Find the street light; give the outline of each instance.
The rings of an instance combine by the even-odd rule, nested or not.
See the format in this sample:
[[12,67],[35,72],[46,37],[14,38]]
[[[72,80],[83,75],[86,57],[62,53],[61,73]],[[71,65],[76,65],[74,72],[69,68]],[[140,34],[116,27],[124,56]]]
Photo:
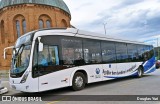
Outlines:
[[106,26],[107,22],[102,24],[104,25],[104,26],[105,36],[106,34]]
[[159,58],[159,52],[158,41],[159,41],[157,37],[157,49],[158,55],[156,60],[159,60],[160,56]]

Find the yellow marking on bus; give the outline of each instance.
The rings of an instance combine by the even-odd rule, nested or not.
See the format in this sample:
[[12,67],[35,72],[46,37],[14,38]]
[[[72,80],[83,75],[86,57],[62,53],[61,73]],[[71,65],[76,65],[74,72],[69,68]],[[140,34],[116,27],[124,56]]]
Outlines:
[[68,98],[62,98],[62,99],[54,101],[47,103],[45,104],[53,104],[66,100]]

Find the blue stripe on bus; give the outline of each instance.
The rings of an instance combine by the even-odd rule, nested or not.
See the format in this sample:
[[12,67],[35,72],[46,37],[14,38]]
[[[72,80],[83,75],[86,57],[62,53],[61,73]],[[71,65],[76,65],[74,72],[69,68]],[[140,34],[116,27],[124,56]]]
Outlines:
[[[157,69],[155,67],[153,67],[155,65],[155,56],[154,56],[146,62],[146,64],[144,65],[145,62],[142,63],[143,67],[144,67],[144,74],[146,71],[148,73],[154,72]],[[104,76],[105,78],[123,78],[123,77],[127,77],[127,76]],[[132,72],[134,74],[128,75],[128,76],[137,76],[138,75],[138,72],[134,73],[135,71],[137,71],[136,69],[135,71]],[[148,70],[150,70],[149,72]],[[152,69],[151,69],[152,68]],[[148,72],[147,71],[148,71]]]
[[[147,70],[146,72],[143,73],[151,73],[151,72],[154,72],[156,69],[154,65],[149,69],[150,71]],[[148,71],[148,72],[147,72]]]
[[155,71],[157,69],[155,67],[153,68],[148,72],[146,73],[150,73]]
[[[152,58],[147,61],[145,65],[144,64],[143,62],[144,71],[145,73],[148,69],[149,71],[151,67],[152,68],[155,63],[155,56],[152,57]],[[149,73],[155,71],[155,69],[151,70],[153,71],[146,72]]]
[[[136,70],[132,72],[133,74],[132,74],[125,76],[103,76],[106,78],[121,78],[131,76],[137,76],[138,74],[138,72],[137,72],[136,71],[138,70]],[[136,72],[136,73],[135,73],[133,72]]]

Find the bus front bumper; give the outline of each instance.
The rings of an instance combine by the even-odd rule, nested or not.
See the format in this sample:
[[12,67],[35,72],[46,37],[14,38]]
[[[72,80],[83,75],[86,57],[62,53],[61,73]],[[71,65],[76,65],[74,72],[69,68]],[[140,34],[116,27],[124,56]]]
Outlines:
[[33,90],[33,88],[30,88],[32,87],[26,84],[10,84],[10,87],[15,90],[17,91],[26,92],[35,92],[37,91]]
[[13,90],[26,92],[26,88],[25,90],[24,85],[20,84],[10,84],[10,86]]

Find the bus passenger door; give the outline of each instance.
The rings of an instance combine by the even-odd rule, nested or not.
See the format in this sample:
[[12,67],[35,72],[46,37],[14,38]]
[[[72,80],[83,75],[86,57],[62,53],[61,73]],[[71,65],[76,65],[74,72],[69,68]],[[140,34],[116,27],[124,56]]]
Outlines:
[[[64,79],[69,77],[66,75],[68,75],[70,74],[64,73],[64,70],[61,70],[65,68],[59,64],[58,46],[54,46],[44,45],[43,51],[38,53],[38,64],[39,80],[39,91],[44,91],[57,88],[64,87],[69,85],[69,83],[67,83],[67,81],[69,79]],[[63,82],[63,80],[66,80],[66,81]]]

